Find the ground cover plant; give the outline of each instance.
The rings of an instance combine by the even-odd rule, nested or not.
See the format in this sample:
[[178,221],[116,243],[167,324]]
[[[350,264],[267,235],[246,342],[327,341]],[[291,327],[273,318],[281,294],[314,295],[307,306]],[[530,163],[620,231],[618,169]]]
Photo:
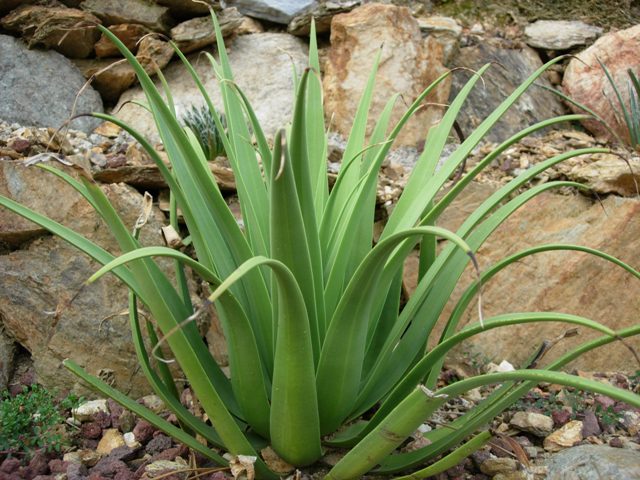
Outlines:
[[[588,118],[584,115],[568,115],[540,122],[507,139],[453,185],[447,182],[504,112],[560,56],[535,72],[465,139],[439,170],[436,166],[460,108],[489,65],[474,74],[448,108],[441,122],[429,130],[422,154],[377,243],[373,242],[377,173],[401,128],[448,73],[441,76],[419,96],[396,125],[390,125],[391,111],[399,96],[392,96],[367,140],[366,127],[378,58],[362,96],[335,185],[329,191],[327,177],[327,150],[317,47],[312,29],[309,66],[296,80],[296,99],[291,125],[278,132],[270,145],[248,101],[234,81],[217,22],[214,17],[220,58],[207,56],[219,80],[226,126],[212,116],[236,180],[243,222],[237,223],[219,191],[196,133],[177,118],[169,89],[161,78],[164,92],[159,91],[131,53],[106,29],[100,28],[115,43],[137,73],[171,164],[168,169],[152,146],[130,126],[105,114],[93,114],[125,128],[148,152],[171,189],[170,223],[178,230],[177,208],[184,217],[196,258],[169,247],[141,247],[137,239],[145,217],[132,227],[124,224],[92,178],[79,169],[79,178],[45,164],[37,165],[70,184],[88,200],[112,230],[123,254],[117,257],[73,231],[2,196],[0,204],[57,234],[103,265],[90,281],[112,272],[130,288],[129,318],[140,365],[151,386],[181,422],[178,428],[89,374],[70,358],[64,365],[95,388],[193,449],[223,466],[240,459],[254,468],[257,478],[277,479],[258,453],[269,444],[281,458],[298,468],[315,463],[325,447],[344,448],[345,456],[326,474],[328,479],[355,479],[370,471],[407,478],[425,478],[451,467],[491,438],[483,426],[541,381],[588,389],[640,407],[640,395],[557,371],[581,353],[640,333],[640,325],[616,332],[592,320],[564,313],[514,313],[483,319],[479,307],[478,322],[460,329],[458,323],[470,304],[478,299],[480,285],[514,262],[539,252],[570,250],[585,252],[640,279],[640,272],[605,253],[574,245],[544,245],[515,254],[480,272],[474,252],[513,211],[537,195],[557,187],[586,188],[573,182],[551,181],[521,192],[521,187],[550,166],[577,155],[608,151],[598,147],[560,154],[525,171],[486,200],[455,233],[436,226],[437,218],[470,181],[513,143],[538,130],[558,123]],[[512,323],[562,322],[596,330],[603,334],[544,367],[475,376],[435,389],[446,353],[467,337]],[[447,400],[488,384],[502,384],[490,396],[450,424],[424,434],[429,444],[410,452],[397,452],[398,447]],[[216,308],[229,348],[230,378],[215,363],[194,322],[209,308]],[[449,318],[436,348],[424,348],[467,264],[475,266],[479,279],[467,289]],[[210,422],[183,407],[167,362],[177,362]],[[417,245],[420,249],[420,280],[413,296],[401,304],[402,263]],[[210,285],[212,292],[204,304],[192,306],[184,268],[190,268]],[[155,262],[155,256],[175,259],[175,285]],[[177,50],[212,113],[211,99],[188,60]],[[448,241],[442,251],[435,250],[438,237]],[[138,302],[151,314],[143,319],[138,313]]]
[[77,406],[79,399],[73,395],[60,398],[40,385],[35,384],[29,388],[25,387],[22,392],[14,396],[10,395],[9,391],[0,392],[0,454],[24,454],[29,455],[38,449],[43,449],[48,452],[53,451],[60,451],[68,442],[64,428],[65,413],[68,414],[73,407]]

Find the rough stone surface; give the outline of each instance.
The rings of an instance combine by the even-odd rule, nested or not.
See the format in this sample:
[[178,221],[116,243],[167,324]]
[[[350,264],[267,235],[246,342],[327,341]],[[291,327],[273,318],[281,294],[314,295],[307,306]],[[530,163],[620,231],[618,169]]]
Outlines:
[[604,194],[614,194],[631,197],[638,196],[638,184],[640,184],[640,158],[636,157],[628,159],[629,165],[621,157],[614,155],[606,155],[594,162],[576,166],[566,175],[571,179],[589,185],[595,193]]
[[[290,121],[293,102],[293,81],[291,73],[292,65],[300,72],[307,63],[307,47],[301,40],[288,34],[272,33],[265,33],[237,37],[229,47],[229,58],[236,82],[249,99],[266,134],[271,135]],[[175,62],[167,67],[164,74],[172,91],[177,113],[180,118],[193,105],[198,106],[205,103],[199,91],[181,62]],[[140,88],[134,88],[124,93],[116,109],[122,106],[116,115],[154,142],[159,141],[154,123],[150,115],[131,104],[123,105],[125,101],[145,99],[144,94]],[[195,55],[191,60],[199,74],[216,108],[221,109],[222,103],[215,78],[208,62],[198,62]],[[268,76],[263,75],[265,71],[269,72]]]
[[[4,195],[59,222],[72,215],[82,201],[69,185],[56,181],[52,181],[52,174],[35,167],[26,167],[19,163],[2,161],[0,165],[0,194]],[[12,213],[5,209],[0,207],[0,241],[13,246],[17,246],[21,243],[45,232],[45,230],[20,216]],[[56,201],[52,202],[55,197]]]
[[[483,311],[485,318],[509,312],[556,311],[585,316],[616,330],[634,325],[640,308],[640,288],[628,273],[608,262],[580,252],[555,251],[530,256],[510,266],[483,285]],[[640,213],[640,200],[610,196],[599,203],[579,195],[562,195],[547,193],[533,199],[498,228],[477,253],[481,270],[510,255],[537,245],[554,243],[583,245],[601,250],[633,265],[640,245],[637,217]],[[518,367],[534,353],[545,339],[553,340],[567,330],[568,326],[555,322],[503,327],[471,338],[457,355],[480,353],[493,361],[505,359]],[[615,370],[627,371],[634,368],[635,362],[629,350],[620,344],[612,343],[589,352],[570,363],[567,367],[590,371]],[[564,339],[545,355],[544,361],[548,362],[600,334],[581,328],[577,336]],[[470,268],[453,294],[454,301],[475,277]],[[477,310],[475,304],[469,306],[460,323],[477,322]],[[629,343],[638,349],[640,345],[639,339],[628,339]],[[445,311],[445,317],[452,310],[454,303],[450,302]],[[414,283],[406,279],[410,292]],[[438,338],[440,331],[434,331],[434,338]]]
[[[0,110],[0,119],[27,125],[48,126],[56,128],[63,124],[71,114],[74,101],[84,82],[82,75],[68,59],[56,52],[28,50],[22,42],[10,36],[0,35]],[[98,111],[103,111],[102,102],[97,92],[90,87],[85,89],[78,99],[76,113]],[[80,118],[71,122],[70,127],[88,132],[98,125],[99,121],[89,118]]]
[[[124,392],[136,397],[149,391],[147,382],[135,366],[137,362],[126,317],[120,314],[127,309],[127,290],[117,279],[110,275],[93,284],[83,287],[84,282],[98,268],[97,264],[57,237],[44,237],[33,242],[28,248],[0,256],[0,316],[7,331],[31,353],[38,381],[45,386],[83,391],[85,387],[60,364],[62,359],[71,358],[86,369]],[[88,204],[75,195],[69,202],[73,207],[63,219],[63,223],[113,252],[118,253],[117,244],[106,227]],[[142,196],[131,188],[120,184],[102,187],[127,226],[132,226],[140,213],[142,206]],[[159,230],[164,222],[164,215],[155,209],[141,233],[142,243],[159,245],[163,243]],[[42,200],[55,206],[60,203],[61,181],[50,180],[53,185],[48,196],[45,190],[38,193]]]
[[337,1],[328,1],[314,2],[311,6],[295,16],[288,24],[287,31],[292,34],[302,36],[309,35],[310,31],[311,19],[315,20],[316,33],[326,32],[330,30],[332,18],[336,15],[342,13],[347,13],[360,4],[360,0],[339,0]]
[[111,0],[107,2],[100,0],[86,0],[81,4],[81,8],[90,12],[102,20],[105,24],[110,25],[124,23],[132,23],[144,25],[155,31],[167,32],[172,25],[173,21],[169,14],[169,9],[147,0]]
[[640,463],[638,459],[638,452],[605,446],[591,445],[581,445],[564,451],[552,456],[548,462],[548,480],[563,480],[567,479],[576,480],[624,479],[632,480],[640,478]]
[[2,325],[1,318],[0,319],[0,391],[4,391],[7,387],[8,383],[13,371],[14,361],[16,350],[15,342],[13,340],[5,331]]
[[555,431],[545,438],[543,444],[545,450],[552,452],[556,452],[566,448],[571,447],[583,440],[582,429],[583,431],[583,422],[575,420],[569,422],[559,429]]
[[[211,18],[207,17],[197,17],[184,22],[171,29],[171,36],[182,52],[186,54],[215,43],[216,38]],[[244,17],[240,14],[236,8],[227,8],[218,13],[217,17],[223,37],[226,37],[233,33],[242,24]]]
[[[492,65],[483,75],[483,80],[478,81],[465,102],[458,116],[458,121],[463,132],[467,136],[509,95],[532,73],[542,65],[538,54],[528,47],[521,50],[502,48],[485,42],[474,46],[461,48],[453,63],[457,67],[464,67],[478,70],[488,62],[498,62],[498,65]],[[502,117],[485,137],[485,140],[498,142],[502,141],[526,127],[540,121],[564,113],[564,108],[557,96],[533,85]],[[455,74],[451,94],[451,101],[459,93],[470,77],[469,73],[463,71]],[[547,80],[541,77],[537,81],[538,85],[550,86]]]
[[[619,105],[613,89],[598,61],[598,59],[607,67],[623,98],[627,107],[629,101],[627,84],[629,80],[627,70],[631,69],[637,73],[640,69],[640,57],[636,54],[640,49],[640,24],[628,29],[606,34],[599,39],[590,47],[571,60],[565,72],[562,85],[567,95],[598,113],[609,126],[623,139],[629,140],[628,130],[623,120],[618,120],[612,105],[619,110]],[[600,136],[610,137],[608,130],[597,121],[583,121],[584,126],[593,133]]]
[[518,463],[515,459],[507,457],[499,457],[497,458],[488,458],[481,464],[480,469],[484,474],[492,476],[509,473],[517,470]]
[[85,59],[73,61],[75,65],[87,79],[93,77],[91,85],[99,92],[103,100],[110,103],[116,102],[122,93],[132,86],[136,81],[136,75],[134,70],[127,62],[113,59]]
[[[114,103],[119,99],[120,95],[135,83],[137,78],[133,67],[123,59],[118,60],[110,59],[84,59],[75,61],[76,65],[87,79],[93,77],[92,84],[106,102]],[[163,41],[153,36],[147,36],[140,41],[136,55],[137,59],[148,74],[152,76],[156,74],[158,69],[163,70],[172,58],[174,51],[168,42]]]
[[215,9],[213,10],[219,10],[221,5],[219,5],[225,1],[215,0],[200,0],[196,1],[192,0],[156,0],[156,3],[169,8],[170,14],[175,18],[180,18],[198,15],[209,15],[209,5]]
[[[441,48],[434,51],[426,49],[417,23],[407,8],[380,4],[366,4],[348,13],[334,16],[331,29],[331,47],[328,54],[323,85],[325,96],[325,113],[331,118],[334,131],[347,136],[351,128],[356,109],[378,51],[382,47],[380,64],[376,79],[376,89],[369,115],[368,134],[372,130],[379,115],[393,93],[400,93],[404,99],[398,101],[391,117],[391,125],[399,119],[406,109],[421,92],[444,71]],[[415,145],[425,140],[428,127],[441,118],[442,109],[438,107],[428,107],[420,110],[404,128],[396,141],[396,145]],[[449,83],[445,80],[425,102],[446,103],[449,93]]]
[[231,0],[226,3],[230,6],[237,7],[240,12],[249,16],[282,24],[287,24],[297,15],[314,4],[316,0]]
[[[136,24],[125,24],[110,25],[109,29],[117,38],[123,42],[128,49],[135,53],[138,47],[137,42],[146,34],[150,32],[148,28],[142,25]],[[102,33],[100,38],[94,46],[95,53],[98,58],[121,56],[120,52],[110,39]]]
[[525,41],[530,47],[552,50],[567,50],[577,46],[588,45],[598,38],[603,32],[602,28],[590,25],[580,21],[550,20],[539,20],[525,27]]
[[446,66],[452,61],[459,48],[460,39],[462,32],[462,27],[455,19],[447,17],[435,16],[430,17],[423,17],[418,19],[418,23],[421,31],[427,38],[427,42],[435,41],[440,45],[443,51],[443,62]]
[[18,34],[28,43],[29,48],[37,46],[54,49],[68,57],[75,58],[85,58],[93,51],[93,47],[100,35],[96,25],[100,20],[86,11],[61,7],[25,6],[13,11],[0,21],[0,25],[10,32]]
[[554,423],[551,417],[541,414],[533,412],[517,412],[510,421],[510,425],[515,427],[520,430],[528,432],[541,437],[545,436],[551,433],[553,429]]

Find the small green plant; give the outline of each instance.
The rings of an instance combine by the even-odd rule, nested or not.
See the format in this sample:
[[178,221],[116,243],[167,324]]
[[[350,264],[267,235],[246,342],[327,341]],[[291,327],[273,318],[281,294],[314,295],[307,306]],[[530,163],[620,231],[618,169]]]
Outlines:
[[[480,205],[455,233],[436,226],[439,216],[474,178],[511,145],[534,132],[557,123],[590,118],[586,115],[568,115],[540,122],[507,139],[452,185],[449,180],[499,119],[558,57],[537,70],[470,134],[438,170],[438,162],[462,105],[489,65],[474,74],[426,136],[425,147],[376,244],[373,240],[378,171],[402,128],[449,72],[425,89],[395,125],[390,121],[399,94],[391,96],[368,140],[366,126],[381,54],[376,58],[360,102],[335,184],[328,190],[327,151],[318,50],[312,25],[309,66],[296,80],[296,97],[291,125],[277,133],[269,143],[250,103],[235,83],[217,20],[213,14],[219,60],[205,53],[218,79],[225,110],[226,131],[217,115],[212,116],[234,173],[243,217],[242,228],[225,202],[208,165],[206,156],[194,131],[181,125],[167,87],[164,97],[129,50],[107,28],[97,27],[115,43],[137,73],[170,163],[169,169],[148,141],[129,125],[106,114],[93,114],[125,128],[149,153],[171,190],[170,223],[176,225],[178,207],[188,228],[196,258],[167,247],[142,247],[138,240],[142,220],[130,231],[89,174],[74,178],[65,171],[42,163],[37,166],[63,179],[85,197],[110,227],[123,253],[117,257],[72,230],[1,195],[0,204],[57,234],[103,265],[88,282],[112,272],[129,287],[129,319],[140,366],[150,384],[180,421],[180,429],[67,360],[63,364],[86,382],[199,453],[224,466],[230,462],[219,451],[229,452],[232,463],[253,458],[256,477],[271,480],[278,478],[259,454],[268,444],[283,459],[297,468],[315,463],[322,456],[324,447],[341,448],[346,453],[327,475],[327,480],[355,480],[370,471],[387,475],[414,469],[410,479],[426,478],[452,467],[491,438],[484,426],[541,381],[595,391],[640,407],[640,395],[557,371],[584,352],[640,333],[640,324],[617,332],[590,319],[558,312],[509,313],[484,320],[479,307],[478,321],[461,329],[458,324],[483,283],[521,259],[542,252],[569,250],[584,252],[622,268],[638,279],[640,273],[625,263],[600,251],[574,245],[543,245],[514,254],[480,272],[474,253],[498,226],[530,198],[556,187],[586,188],[574,182],[550,181],[521,192],[521,187],[549,167],[577,155],[610,151],[599,147],[563,153],[524,171]],[[477,375],[437,388],[445,356],[467,338],[501,326],[549,321],[569,323],[598,331],[604,336],[579,346],[543,368]],[[500,384],[487,398],[449,424],[426,433],[428,445],[410,452],[395,451],[444,403],[477,387]],[[209,352],[194,321],[209,308],[216,308],[228,345],[231,377],[226,376]],[[462,294],[433,349],[425,347],[464,271],[471,262],[480,278]],[[183,404],[167,362],[176,362],[211,423],[193,415]],[[417,288],[405,304],[402,300],[402,272],[407,255],[420,246],[420,273]],[[213,291],[203,305],[193,307],[184,268],[191,268]],[[188,59],[175,48],[211,110],[210,97]],[[162,255],[176,260],[175,284],[153,259]],[[138,318],[138,300],[154,321]],[[449,240],[445,248],[437,249],[437,238]],[[170,351],[170,361],[162,357],[164,343]]]
[[6,391],[2,392],[0,404],[0,450],[4,453],[25,453],[29,454],[36,449],[43,449],[47,451],[60,451],[67,442],[64,426],[65,417],[64,413],[69,411],[79,403],[79,399],[72,395],[67,396],[61,400],[57,399],[55,394],[36,384],[29,388],[25,386],[22,392],[13,397]]
[[[218,114],[216,111],[205,104],[204,106],[198,107],[192,105],[182,118],[184,125],[189,128],[194,133],[207,160],[214,160],[216,157],[225,155],[224,145],[219,131],[213,116]],[[225,128],[226,124],[224,115],[218,115],[218,124]]]

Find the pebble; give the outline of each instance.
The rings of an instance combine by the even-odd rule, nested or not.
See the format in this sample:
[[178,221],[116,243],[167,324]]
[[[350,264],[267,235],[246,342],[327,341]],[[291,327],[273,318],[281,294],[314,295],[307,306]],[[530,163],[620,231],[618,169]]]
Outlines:
[[156,395],[148,395],[143,397],[138,401],[151,410],[155,413],[160,413],[166,409],[164,402]]
[[518,463],[515,459],[508,457],[502,457],[498,458],[488,458],[480,465],[480,469],[483,473],[487,475],[494,476],[498,474],[504,474],[516,471],[518,467]]
[[584,439],[582,435],[583,422],[575,420],[568,423],[545,438],[543,444],[545,450],[552,452],[556,452],[575,445]]
[[522,431],[528,432],[534,435],[541,437],[547,436],[553,431],[554,423],[553,419],[550,417],[542,414],[531,412],[518,412],[511,418],[510,425]]
[[80,405],[76,408],[72,410],[72,414],[74,418],[80,421],[85,422],[94,420],[95,415],[99,412],[109,413],[107,404],[107,400],[101,399],[97,400],[92,400],[84,403]]
[[163,474],[172,473],[176,475],[180,478],[186,478],[187,472],[186,470],[188,466],[180,457],[176,457],[181,459],[183,461],[176,460],[178,461],[159,460],[150,464],[145,467],[145,473],[148,478],[153,478]]
[[100,459],[101,455],[97,452],[93,450],[86,449],[65,453],[62,460],[71,464],[81,464],[90,467],[94,466]]
[[100,454],[104,455],[108,455],[113,449],[126,445],[125,441],[122,434],[116,429],[111,429],[105,430],[102,438],[98,444],[96,451]]

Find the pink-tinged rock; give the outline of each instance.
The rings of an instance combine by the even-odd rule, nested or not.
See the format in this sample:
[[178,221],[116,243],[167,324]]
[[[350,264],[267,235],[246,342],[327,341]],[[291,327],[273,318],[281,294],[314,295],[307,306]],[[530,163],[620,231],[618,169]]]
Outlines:
[[[510,312],[556,311],[584,316],[599,322],[614,330],[630,327],[637,323],[637,313],[640,308],[640,283],[623,269],[596,257],[579,252],[556,251],[535,254],[510,265],[483,285],[483,312],[485,318]],[[637,264],[637,252],[640,247],[640,201],[635,198],[606,197],[601,203],[582,196],[545,193],[535,198],[518,210],[496,230],[476,253],[482,270],[508,256],[537,245],[556,243],[583,245],[601,250],[632,265]],[[508,358],[515,366],[521,366],[537,349],[545,339],[552,340],[565,332],[570,327],[557,321],[496,328],[468,339],[465,348],[472,353],[480,353],[491,359]],[[615,370],[626,371],[636,366],[632,353],[617,341],[588,352],[564,368],[592,371]],[[581,327],[578,335],[564,339],[545,355],[542,366],[580,345],[602,335]],[[477,321],[477,307],[473,302],[466,311],[460,326]],[[470,268],[453,295],[454,301],[475,277]],[[638,338],[630,338],[626,340],[637,350],[640,346]],[[456,305],[453,300],[445,309],[445,316]],[[433,338],[439,338],[439,330]]]
[[[331,26],[331,42],[324,77],[325,109],[327,116],[332,118],[333,130],[346,136],[350,131],[358,104],[370,74],[373,62],[381,48],[381,56],[367,129],[370,134],[377,119],[392,94],[398,93],[403,97],[397,101],[391,119],[391,124],[395,123],[419,94],[446,70],[443,65],[443,52],[441,46],[435,42],[431,44],[434,48],[428,49],[422,37],[419,26],[407,8],[383,4],[365,4],[349,13],[337,15],[333,18]],[[430,126],[441,118],[442,108],[438,106],[425,107],[427,103],[445,104],[450,90],[450,81],[444,80],[424,102],[425,108],[421,109],[405,127],[399,136],[396,145],[415,145],[423,141]]]
[[[640,24],[628,29],[610,33],[603,36],[590,47],[571,60],[565,72],[563,86],[565,93],[578,102],[592,109],[601,116],[612,129],[623,139],[629,140],[628,130],[623,120],[618,120],[611,103],[618,109],[620,107],[612,87],[599,63],[598,59],[607,67],[620,91],[628,109],[629,104],[628,77],[627,70],[631,69],[636,73],[640,68],[640,57],[637,53],[640,49]],[[597,135],[607,137],[611,136],[605,127],[595,121],[584,121],[584,126],[593,133]],[[576,112],[583,113],[578,108],[571,106]]]

